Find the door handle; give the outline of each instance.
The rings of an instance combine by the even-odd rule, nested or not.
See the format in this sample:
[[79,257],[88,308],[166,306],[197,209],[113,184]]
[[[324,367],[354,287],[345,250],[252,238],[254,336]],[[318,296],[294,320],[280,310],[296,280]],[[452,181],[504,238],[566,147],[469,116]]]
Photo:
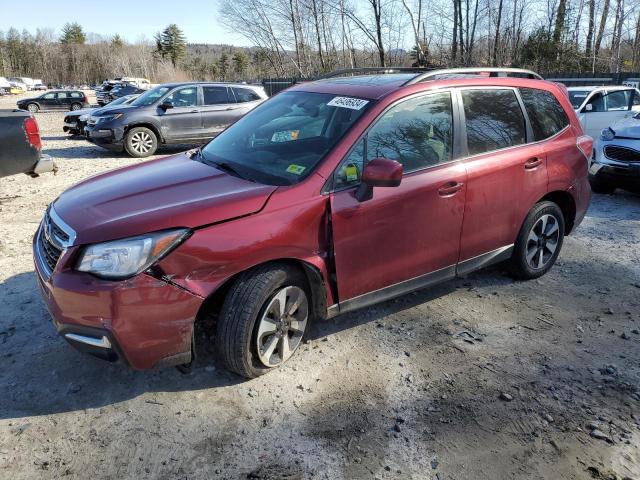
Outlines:
[[452,181],[445,184],[438,189],[438,194],[442,197],[448,197],[453,195],[459,191],[464,187],[464,183]]
[[541,158],[536,157],[532,157],[526,161],[524,165],[525,169],[530,170],[534,169],[541,165],[543,161]]

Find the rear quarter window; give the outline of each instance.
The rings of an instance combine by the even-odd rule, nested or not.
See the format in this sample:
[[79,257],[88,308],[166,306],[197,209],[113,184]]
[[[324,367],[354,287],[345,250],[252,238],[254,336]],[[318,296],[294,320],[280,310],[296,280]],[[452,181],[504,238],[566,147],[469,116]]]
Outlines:
[[520,88],[520,94],[522,99],[530,121],[534,136],[535,141],[543,140],[557,134],[569,124],[569,120],[563,108],[552,93],[542,90],[530,88]]

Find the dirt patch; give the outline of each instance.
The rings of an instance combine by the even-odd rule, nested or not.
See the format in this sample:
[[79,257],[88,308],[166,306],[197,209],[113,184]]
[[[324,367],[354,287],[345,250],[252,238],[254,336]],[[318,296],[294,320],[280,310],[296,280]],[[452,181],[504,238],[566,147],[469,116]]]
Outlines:
[[0,179],[0,383],[0,479],[116,478],[403,479],[535,479],[640,478],[640,197],[631,195],[595,196],[584,223],[565,243],[557,265],[545,277],[533,282],[514,282],[498,267],[313,326],[312,336],[285,368],[256,380],[244,381],[219,369],[208,354],[201,358],[193,373],[185,376],[174,370],[134,372],[79,354],[55,334],[34,282],[30,240],[47,205],[66,187],[90,175],[140,161],[107,152],[78,139],[69,139],[61,132],[62,113],[36,114],[43,133],[44,150],[59,159],[60,172],[31,179],[23,175]]

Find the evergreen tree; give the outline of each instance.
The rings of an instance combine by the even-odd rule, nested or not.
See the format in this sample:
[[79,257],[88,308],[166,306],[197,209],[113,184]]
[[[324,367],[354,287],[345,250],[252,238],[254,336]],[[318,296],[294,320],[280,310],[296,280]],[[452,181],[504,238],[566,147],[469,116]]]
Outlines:
[[246,53],[242,52],[243,51],[239,51],[234,54],[233,59],[234,69],[237,75],[241,77],[245,75],[249,64],[249,58]]
[[62,30],[62,35],[60,38],[60,42],[64,44],[84,44],[86,40],[86,36],[81,26],[76,22],[71,23],[66,23]]
[[181,29],[175,24],[170,24],[160,33],[156,34],[155,38],[156,44],[156,52],[160,54],[163,58],[168,57],[171,61],[173,66],[176,67],[178,62],[186,56],[186,39]]

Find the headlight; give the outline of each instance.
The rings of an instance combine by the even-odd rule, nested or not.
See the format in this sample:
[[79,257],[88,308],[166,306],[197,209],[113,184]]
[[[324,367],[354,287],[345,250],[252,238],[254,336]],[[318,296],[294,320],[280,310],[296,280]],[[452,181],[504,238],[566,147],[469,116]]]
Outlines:
[[610,128],[606,128],[601,131],[601,139],[605,141],[609,141],[614,139],[615,135],[614,131]]
[[81,121],[86,122],[89,117],[89,115],[88,114],[84,114],[79,117],[79,121]]
[[115,120],[122,117],[123,115],[122,113],[118,113],[118,114],[102,116],[101,117],[97,117],[97,121],[100,122],[105,122]]
[[187,228],[165,231],[119,240],[96,244],[86,247],[77,264],[76,270],[93,274],[97,276],[109,279],[124,279],[141,273],[163,257],[185,240],[189,236],[190,232]]

